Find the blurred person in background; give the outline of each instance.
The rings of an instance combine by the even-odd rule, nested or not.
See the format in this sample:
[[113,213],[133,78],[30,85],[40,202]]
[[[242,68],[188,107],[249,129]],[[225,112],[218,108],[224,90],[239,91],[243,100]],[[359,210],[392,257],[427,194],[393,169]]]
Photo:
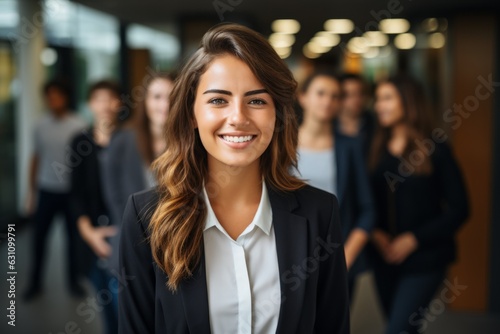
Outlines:
[[[109,193],[110,155],[120,154],[125,157],[119,161],[130,162],[135,158],[140,180],[121,178],[122,187],[128,187],[130,183],[139,182],[141,188],[144,184],[142,168],[139,155],[135,157],[128,157],[133,154],[133,147],[121,152],[114,152],[109,149],[113,140],[122,135],[128,140],[127,134],[119,133],[122,105],[120,100],[121,90],[117,84],[111,81],[102,80],[90,86],[88,94],[88,104],[93,116],[93,125],[74,138],[72,142],[72,149],[77,155],[73,157],[74,167],[72,173],[72,190],[71,203],[77,218],[77,226],[81,236],[87,245],[85,257],[85,270],[96,291],[107,291],[111,298],[101,305],[107,334],[117,333],[117,282],[110,269],[109,258],[113,251],[110,241],[117,231],[115,224],[116,220],[113,216],[113,212],[109,204]],[[133,165],[114,172],[119,173],[128,168],[133,169]],[[135,145],[132,138],[131,144]]]
[[365,158],[368,158],[368,154],[373,136],[376,122],[375,117],[372,113],[368,111],[366,107],[368,98],[368,88],[366,83],[360,75],[348,73],[340,76],[340,81],[342,89],[342,106],[338,116],[335,121],[336,131],[346,136],[359,138],[362,144]]
[[349,270],[349,290],[352,300],[352,294],[356,276],[366,269],[366,264],[362,251],[369,238],[375,219],[374,205],[371,193],[367,169],[359,140],[341,134],[335,129],[333,121],[338,114],[341,107],[341,96],[342,92],[340,83],[336,76],[326,71],[317,71],[307,78],[302,85],[299,95],[299,102],[303,109],[303,120],[299,128],[298,155],[298,170],[301,176],[310,184],[338,196],[340,208],[340,219],[345,246],[346,263]]
[[387,321],[386,334],[422,332],[423,314],[421,310],[426,308],[445,278],[449,265],[456,259],[455,235],[468,216],[468,200],[462,176],[442,129],[432,129],[431,118],[422,89],[413,79],[405,76],[397,76],[377,84],[375,109],[380,127],[376,132],[370,158],[371,176],[378,214],[372,240],[374,246],[369,253],[374,270],[376,285]]
[[77,252],[77,232],[74,217],[68,204],[70,189],[71,178],[66,166],[66,158],[71,139],[86,126],[84,121],[69,109],[70,89],[63,81],[54,80],[45,84],[43,92],[47,107],[49,111],[38,123],[34,131],[34,152],[31,162],[29,181],[30,186],[27,201],[27,212],[34,215],[32,259],[33,263],[29,286],[23,298],[28,301],[39,295],[42,290],[43,272],[43,266],[45,261],[46,243],[51,224],[57,214],[63,214],[66,228],[68,271],[68,280],[70,292],[76,296],[84,296],[84,291],[78,283]]
[[120,229],[123,213],[127,199],[131,194],[156,185],[156,180],[151,169],[151,163],[164,152],[166,146],[165,133],[165,124],[169,110],[169,99],[174,79],[173,75],[165,73],[149,74],[149,76],[145,82],[145,94],[137,109],[136,119],[127,126],[119,129],[112,135],[105,160],[103,174],[104,192],[112,223],[117,229],[117,234],[110,239],[112,251],[109,260],[109,267],[119,272],[118,262]]

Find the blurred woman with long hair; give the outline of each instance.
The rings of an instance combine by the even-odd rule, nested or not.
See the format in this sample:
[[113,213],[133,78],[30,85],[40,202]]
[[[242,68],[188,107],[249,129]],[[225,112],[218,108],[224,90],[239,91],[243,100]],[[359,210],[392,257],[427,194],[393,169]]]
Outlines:
[[405,76],[397,76],[379,83],[377,87],[375,109],[380,127],[375,135],[370,161],[372,181],[378,215],[372,239],[374,247],[370,253],[377,287],[387,322],[386,333],[415,333],[425,331],[426,323],[423,312],[444,280],[449,264],[455,260],[456,255],[454,238],[458,229],[468,217],[468,201],[462,176],[442,129],[432,127],[431,116],[421,87],[413,80]]
[[166,150],[153,164],[158,180],[158,187],[132,195],[124,212],[120,251],[120,264],[129,280],[120,293],[119,308],[119,333],[126,333],[251,333],[349,333],[346,271],[336,196],[309,186],[289,172],[296,167],[297,126],[293,106],[296,83],[290,71],[264,37],[241,25],[227,24],[214,27],[205,34],[198,49],[185,65],[174,83],[166,129]]
[[137,110],[137,116],[133,126],[137,136],[138,146],[144,162],[148,186],[156,185],[156,181],[151,170],[151,163],[164,152],[166,148],[165,131],[164,133],[165,124],[170,108],[169,98],[172,91],[175,76],[173,73],[159,72],[157,73],[149,73],[145,81],[145,96],[139,103]]
[[299,128],[298,152],[299,152],[298,170],[303,178],[308,180],[311,185],[332,193],[339,199],[340,207],[340,218],[345,246],[346,263],[349,271],[349,292],[351,299],[357,275],[366,270],[366,262],[363,255],[363,250],[368,240],[374,224],[375,212],[365,160],[363,154],[362,144],[360,140],[343,135],[334,127],[334,121],[340,112],[342,91],[340,82],[334,74],[327,71],[318,71],[311,74],[302,84],[299,95],[299,100],[303,110],[303,120]]
[[[161,73],[149,73],[144,82],[144,96],[138,102],[134,117],[124,126],[114,133],[110,141],[106,162],[104,166],[103,178],[105,198],[110,212],[111,221],[117,226],[121,225],[122,217],[127,200],[131,194],[156,185],[156,180],[151,169],[152,161],[165,150],[165,143],[164,128],[169,109],[169,96],[171,92],[173,83],[173,74]],[[109,260],[110,269],[116,272],[120,271],[118,263],[120,228],[117,234],[109,239],[112,250]]]

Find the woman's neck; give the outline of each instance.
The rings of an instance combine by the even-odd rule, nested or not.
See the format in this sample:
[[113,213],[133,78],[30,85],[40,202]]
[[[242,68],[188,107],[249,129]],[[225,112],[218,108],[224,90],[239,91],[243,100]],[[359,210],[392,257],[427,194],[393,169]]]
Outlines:
[[239,206],[239,204],[252,204],[259,203],[262,189],[262,176],[259,165],[259,158],[247,167],[232,167],[215,160],[215,158],[209,158],[208,167],[208,179],[205,184],[206,190],[211,202],[212,206]]
[[310,117],[304,117],[303,123],[300,127],[300,131],[308,134],[308,136],[318,138],[318,137],[329,136],[331,135],[333,130],[331,122],[319,121]]
[[150,122],[149,127],[151,135],[154,140],[159,140],[163,138],[163,134],[164,129],[163,125],[153,124],[155,123]]
[[151,142],[154,158],[158,157],[165,149],[166,145],[166,141],[164,135],[164,127],[161,125],[156,125],[152,123],[151,122],[149,126],[151,137]]
[[402,123],[396,125],[391,128],[390,137],[388,144],[388,149],[391,154],[398,156],[402,155],[405,150],[408,143],[408,139],[407,134],[408,129],[406,125]]
[[306,149],[319,150],[328,149],[334,146],[334,140],[332,123],[330,122],[318,121],[309,117],[305,117],[303,122],[299,129],[298,147]]
[[391,139],[399,139],[406,138],[407,136],[407,130],[408,130],[406,125],[402,123],[401,123],[394,125],[391,129]]

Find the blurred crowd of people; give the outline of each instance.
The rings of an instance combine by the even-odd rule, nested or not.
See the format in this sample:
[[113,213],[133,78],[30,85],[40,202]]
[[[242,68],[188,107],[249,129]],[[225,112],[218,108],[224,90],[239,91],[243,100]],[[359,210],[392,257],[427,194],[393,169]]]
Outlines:
[[[297,175],[314,186],[335,194],[339,200],[347,267],[349,271],[349,293],[352,297],[357,276],[368,269],[373,271],[382,307],[388,321],[386,333],[416,332],[423,315],[414,313],[428,304],[445,278],[449,264],[455,260],[455,233],[468,217],[468,200],[462,176],[444,133],[436,134],[432,122],[432,116],[421,86],[411,77],[400,75],[378,82],[372,90],[362,76],[348,73],[339,76],[328,70],[316,70],[301,83],[297,96],[300,113]],[[27,201],[28,210],[33,213],[34,237],[30,285],[24,296],[29,301],[41,294],[47,235],[56,214],[63,214],[67,232],[68,290],[75,296],[85,296],[80,279],[86,276],[97,290],[106,289],[113,294],[103,313],[107,333],[117,333],[117,276],[120,272],[117,256],[121,218],[127,198],[133,193],[155,186],[155,175],[149,166],[168,146],[163,135],[163,128],[168,119],[170,93],[176,78],[170,73],[157,73],[146,81],[144,98],[131,116],[124,112],[121,87],[109,79],[95,82],[88,89],[87,103],[94,117],[90,126],[69,108],[70,88],[60,80],[47,82],[43,90],[48,110],[34,130],[35,149],[30,170],[30,189]]]

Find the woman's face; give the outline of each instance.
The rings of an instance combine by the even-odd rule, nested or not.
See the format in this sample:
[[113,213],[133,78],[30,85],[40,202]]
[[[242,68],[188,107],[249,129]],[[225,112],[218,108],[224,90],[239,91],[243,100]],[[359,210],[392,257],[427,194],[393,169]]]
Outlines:
[[275,107],[272,97],[255,76],[246,63],[231,55],[223,55],[214,59],[200,78],[195,97],[194,108],[195,124],[199,130],[201,140],[208,154],[209,165],[220,164],[235,167],[246,167],[254,163],[258,163],[260,157],[269,145],[273,136],[276,118]]
[[396,88],[393,84],[389,83],[382,83],[377,87],[376,91],[376,95],[375,110],[378,118],[379,124],[383,127],[391,127],[399,123],[403,120],[404,116],[404,111],[402,103],[401,98]]
[[336,80],[327,76],[317,76],[310,82],[309,86],[305,92],[301,94],[300,101],[306,117],[312,117],[318,121],[324,122],[332,120],[337,114],[341,105],[341,88],[339,82]]
[[169,97],[173,87],[173,83],[169,80],[164,78],[155,78],[149,85],[147,90],[145,103],[146,109],[146,113],[149,120],[155,125],[162,126],[165,124],[166,120],[169,110]]

